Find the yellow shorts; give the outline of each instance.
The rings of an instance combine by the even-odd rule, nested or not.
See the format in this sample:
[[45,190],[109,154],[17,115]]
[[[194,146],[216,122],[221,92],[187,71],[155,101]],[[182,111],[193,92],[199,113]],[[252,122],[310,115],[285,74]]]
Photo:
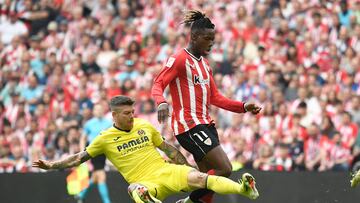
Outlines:
[[195,169],[185,165],[178,165],[167,163],[164,167],[159,168],[157,172],[150,177],[144,177],[140,182],[135,182],[143,185],[147,187],[150,193],[156,198],[162,201],[167,197],[173,194],[183,192],[187,192],[191,190],[188,184],[188,175],[190,171]]

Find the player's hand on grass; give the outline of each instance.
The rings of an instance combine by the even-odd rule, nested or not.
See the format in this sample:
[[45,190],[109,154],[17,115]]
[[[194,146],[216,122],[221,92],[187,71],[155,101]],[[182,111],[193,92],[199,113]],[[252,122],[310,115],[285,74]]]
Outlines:
[[50,169],[51,169],[51,163],[49,161],[43,160],[37,160],[39,161],[35,161],[32,163],[32,167],[35,167],[47,170]]
[[246,111],[247,112],[251,112],[253,114],[258,114],[262,108],[253,103],[245,103],[244,107]]
[[168,117],[169,117],[169,107],[167,103],[161,103],[158,107],[158,119],[159,123],[164,123],[166,122]]

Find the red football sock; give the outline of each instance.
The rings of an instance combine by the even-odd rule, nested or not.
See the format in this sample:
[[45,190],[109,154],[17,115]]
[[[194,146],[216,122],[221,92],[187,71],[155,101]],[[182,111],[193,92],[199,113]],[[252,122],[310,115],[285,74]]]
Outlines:
[[215,175],[215,171],[216,170],[212,169],[208,171],[207,174],[211,175]]
[[205,203],[212,203],[214,194],[215,193],[211,191],[211,192],[208,193],[203,196],[198,200],[200,200]]

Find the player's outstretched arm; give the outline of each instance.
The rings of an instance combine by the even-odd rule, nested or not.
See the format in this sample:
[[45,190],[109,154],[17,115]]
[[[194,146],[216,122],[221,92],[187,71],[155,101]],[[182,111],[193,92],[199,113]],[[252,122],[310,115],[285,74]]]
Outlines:
[[174,163],[182,165],[186,165],[191,166],[187,161],[183,154],[173,146],[166,141],[163,141],[162,144],[161,144],[157,147],[162,150]]
[[216,84],[212,76],[210,76],[210,81],[211,93],[210,102],[211,104],[223,109],[237,113],[241,113],[250,112],[254,114],[258,114],[260,112],[261,108],[261,107],[253,103],[243,102],[230,99],[222,95],[217,88]]
[[52,169],[60,169],[69,168],[80,165],[82,163],[92,158],[91,157],[86,151],[82,151],[76,154],[70,155],[60,160],[54,161],[39,160],[32,163],[32,167],[35,167],[47,170]]

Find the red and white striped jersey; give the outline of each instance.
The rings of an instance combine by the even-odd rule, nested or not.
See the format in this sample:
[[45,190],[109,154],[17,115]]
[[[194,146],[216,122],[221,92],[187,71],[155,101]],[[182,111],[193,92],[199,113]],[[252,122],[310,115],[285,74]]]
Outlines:
[[221,108],[234,112],[241,113],[245,112],[243,103],[229,99],[220,94],[217,88],[212,75],[212,71],[206,59],[202,57],[198,58],[185,49],[183,49],[168,59],[164,68],[155,79],[152,89],[152,95],[158,105],[166,102],[166,101],[163,95],[164,89],[169,85],[173,108],[171,123],[172,128],[176,136],[177,135],[183,133],[200,124],[207,124],[212,122],[209,113],[209,106],[212,104]]
[[348,125],[341,124],[338,129],[338,130],[341,134],[341,141],[343,145],[349,148],[352,148],[354,143],[354,140],[356,140],[358,133],[358,127],[356,123],[352,123]]

